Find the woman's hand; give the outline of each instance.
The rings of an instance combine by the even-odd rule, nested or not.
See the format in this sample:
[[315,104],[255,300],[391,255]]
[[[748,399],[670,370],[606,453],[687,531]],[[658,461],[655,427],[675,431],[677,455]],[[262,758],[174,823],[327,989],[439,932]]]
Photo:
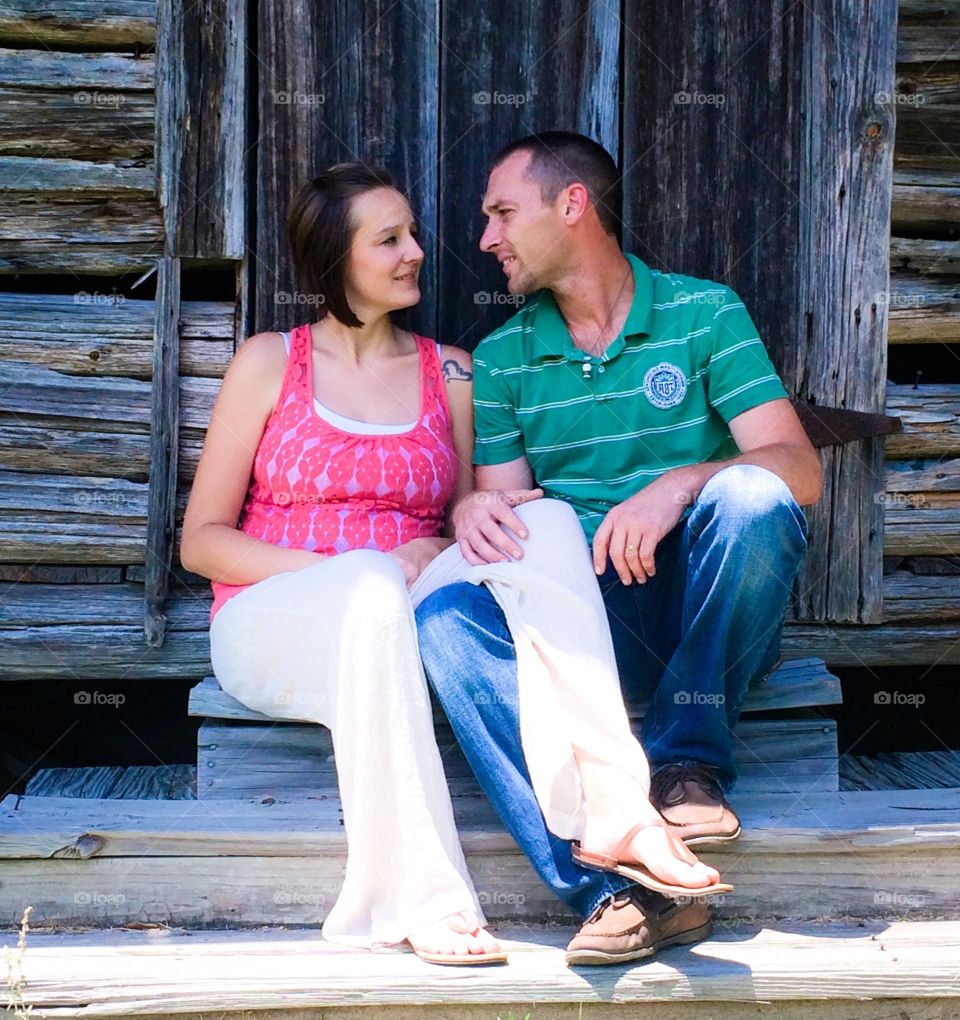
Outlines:
[[417,538],[390,550],[390,555],[398,559],[403,570],[408,588],[413,585],[430,562],[445,549],[455,543],[452,538],[440,537]]

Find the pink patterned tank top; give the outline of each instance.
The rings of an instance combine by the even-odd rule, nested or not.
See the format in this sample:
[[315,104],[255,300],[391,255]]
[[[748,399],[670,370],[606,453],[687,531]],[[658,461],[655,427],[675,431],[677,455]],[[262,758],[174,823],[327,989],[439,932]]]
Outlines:
[[[289,355],[279,398],[264,429],[253,463],[251,482],[238,525],[242,532],[275,544],[332,555],[355,549],[390,550],[414,538],[439,536],[443,526],[445,509],[455,490],[458,471],[450,413],[436,344],[415,334],[420,360],[420,412],[414,427],[402,433],[367,435],[346,432],[318,416],[314,404],[312,337],[309,324],[292,330]],[[210,621],[228,599],[251,586],[214,583]]]

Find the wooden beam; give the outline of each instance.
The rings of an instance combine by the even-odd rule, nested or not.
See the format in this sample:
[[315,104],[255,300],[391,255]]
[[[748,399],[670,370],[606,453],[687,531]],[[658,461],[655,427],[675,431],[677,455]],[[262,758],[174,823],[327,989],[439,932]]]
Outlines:
[[[334,901],[342,881],[346,844],[334,805],[328,800],[290,802],[116,801],[9,797],[0,808],[0,917],[14,925],[26,902],[36,907],[32,923],[107,926],[142,919],[167,925],[248,927],[260,924],[318,924]],[[955,790],[898,790],[786,796],[782,794],[742,796],[736,801],[745,826],[741,841],[705,855],[736,887],[717,907],[717,916],[803,919],[837,915],[858,918],[957,917],[960,910],[960,880],[953,853],[960,830]],[[570,912],[543,885],[505,832],[487,826],[462,830],[461,839],[485,911],[492,920],[571,920]],[[181,969],[192,954],[169,945]],[[162,939],[151,949],[150,972],[154,977]],[[116,895],[63,896],[63,888]],[[103,963],[116,976],[116,956],[102,955]],[[130,1014],[129,988],[123,987],[123,1009]],[[179,972],[179,988],[194,986]],[[364,954],[365,967],[377,957]],[[863,984],[849,990],[862,996]]]
[[163,644],[166,625],[164,609],[173,557],[177,482],[177,460],[179,436],[179,380],[180,259],[167,255],[158,264],[151,409],[150,484],[147,522],[146,571],[144,590],[144,628],[147,645],[157,647]]
[[[897,0],[882,0],[866,8],[855,0],[819,1],[804,7],[803,113],[800,179],[800,250],[797,262],[804,341],[798,349],[797,396],[820,406],[847,407],[874,414],[883,413],[887,342],[887,315],[881,297],[888,292],[894,118],[892,108],[881,99],[894,90]],[[883,442],[876,437],[822,450],[825,495],[807,512],[812,537],[797,582],[799,618],[854,623],[880,623],[882,616],[883,515],[881,507]],[[852,50],[843,40],[857,37],[863,45]]]
[[246,21],[247,5],[226,0],[213,0],[201,5],[180,0],[158,0],[158,101],[157,133],[159,189],[166,216],[169,253],[183,258],[240,259],[245,249],[247,173],[246,148],[248,27]]
[[954,240],[936,240],[920,238],[907,238],[893,236],[890,242],[890,253],[891,273],[921,274],[925,277],[947,275],[953,276],[960,275],[960,243]]
[[34,47],[66,45],[84,45],[108,48],[134,45],[151,46],[155,39],[156,0],[62,0],[54,8],[45,0],[11,0],[0,12],[0,43],[6,45],[19,44]]

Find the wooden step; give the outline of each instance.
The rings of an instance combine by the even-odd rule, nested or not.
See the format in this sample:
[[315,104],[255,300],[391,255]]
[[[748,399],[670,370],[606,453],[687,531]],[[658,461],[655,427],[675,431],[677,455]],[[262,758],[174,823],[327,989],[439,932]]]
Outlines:
[[[553,927],[509,927],[498,932],[511,958],[507,966],[472,969],[434,967],[403,951],[367,952],[326,943],[318,932],[275,929],[255,932],[134,930],[81,933],[29,933],[27,948],[14,973],[22,979],[18,1004],[44,1017],[210,1015],[237,1017],[266,1009],[279,1020],[312,1016],[398,1020],[508,1020],[605,1020],[643,1015],[663,1020],[758,1017],[864,1020],[956,1017],[958,1010],[957,960],[960,955],[960,922],[917,922],[717,926],[707,941],[664,950],[651,960],[621,967],[567,968],[562,954],[572,930]],[[15,932],[2,940],[14,949]],[[632,1011],[630,1003],[647,1005]]]
[[[0,925],[16,924],[27,904],[34,907],[33,923],[106,926],[136,921],[189,926],[243,926],[320,923],[338,893],[345,862],[345,839],[334,798],[293,801],[117,801],[9,796],[0,806]],[[744,836],[732,845],[704,855],[737,888],[717,904],[717,915],[726,919],[849,917],[882,918],[960,917],[960,789],[744,796],[733,798],[744,825]],[[492,921],[541,921],[571,917],[563,904],[543,887],[511,838],[501,827],[463,826],[460,837],[485,910]]]
[[[197,795],[199,799],[218,798],[338,796],[332,743],[328,729],[314,724],[211,721],[203,723],[198,734]],[[734,754],[739,774],[738,784],[744,792],[817,790],[832,791],[839,789],[836,721],[813,716],[794,719],[742,719],[736,728]],[[489,816],[469,766],[445,721],[434,724],[437,740],[459,822],[474,818],[462,812],[480,810],[484,822]],[[639,735],[639,719],[633,729]]]
[[[829,672],[821,659],[808,657],[787,659],[767,677],[749,688],[742,708],[745,713],[830,705],[842,703],[840,680]],[[190,691],[188,713],[194,716],[239,721],[278,721],[248,707],[222,690],[215,676],[208,676]],[[642,701],[630,702],[630,707],[636,715],[642,715],[645,706]]]
[[[198,734],[197,796],[202,798],[338,796],[330,732],[315,724],[277,720],[248,708],[221,689],[215,677],[208,677],[191,691],[188,712],[206,718]],[[742,718],[738,726],[735,750],[742,790],[749,792],[818,789],[828,791],[838,790],[836,723],[832,721],[808,712],[805,716],[775,719]],[[751,687],[743,707],[746,713],[840,703],[839,682],[818,658],[786,661],[773,674]],[[493,817],[440,708],[435,705],[434,726],[459,821],[487,821]],[[638,736],[646,705],[638,701],[627,706]]]

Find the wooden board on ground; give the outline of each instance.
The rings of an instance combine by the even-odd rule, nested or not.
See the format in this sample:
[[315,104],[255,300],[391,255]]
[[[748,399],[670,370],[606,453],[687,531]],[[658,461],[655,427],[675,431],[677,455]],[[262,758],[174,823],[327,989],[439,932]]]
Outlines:
[[[710,938],[694,946],[668,950],[641,966],[571,970],[565,966],[562,950],[571,932],[555,928],[507,928],[499,932],[511,957],[510,966],[467,970],[432,968],[407,951],[368,953],[324,942],[318,932],[271,930],[253,933],[166,931],[31,934],[22,967],[22,1002],[47,1016],[139,1016],[271,1009],[304,1018],[308,1009],[339,1017],[338,1006],[366,1005],[363,1015],[392,1017],[391,1007],[443,1003],[442,1015],[415,1009],[402,1017],[495,1017],[494,1004],[510,1004],[513,1015],[557,1019],[564,1003],[579,1004],[569,1016],[597,1017],[624,1016],[625,1002],[657,1002],[656,1016],[672,1019],[706,1014],[661,1012],[672,1001],[689,1011],[699,1004],[737,1003],[738,1013],[709,1013],[726,1018],[760,1010],[759,1004],[780,1001],[818,1000],[816,1016],[888,1018],[919,1015],[889,1011],[887,1000],[952,998],[957,995],[956,961],[960,948],[960,924],[948,922],[718,927]],[[867,998],[874,1013],[835,1012],[823,999],[844,999],[844,1008]],[[605,1003],[617,1004],[619,1012],[597,1012]],[[15,936],[3,940],[13,948]]]

